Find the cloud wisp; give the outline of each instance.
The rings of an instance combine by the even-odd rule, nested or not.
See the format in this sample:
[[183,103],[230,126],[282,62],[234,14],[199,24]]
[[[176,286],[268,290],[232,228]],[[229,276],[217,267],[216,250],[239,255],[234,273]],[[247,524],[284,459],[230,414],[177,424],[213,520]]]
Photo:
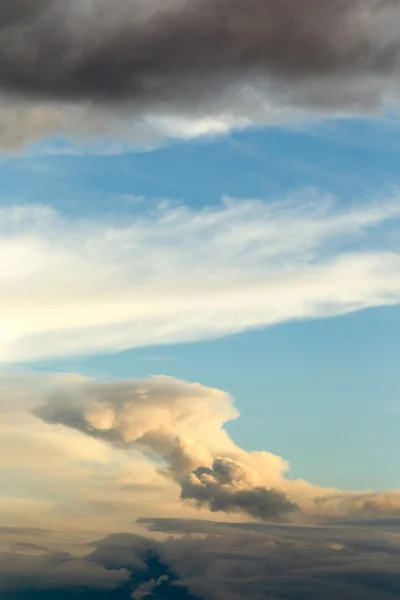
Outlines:
[[[397,102],[400,49],[398,30],[400,11],[397,2],[390,0],[303,0],[300,11],[297,0],[116,0],[89,0],[79,3],[69,0],[3,0],[0,16],[0,91],[26,104],[25,119],[26,141],[52,130],[79,131],[84,120],[81,110],[91,119],[86,131],[93,133],[101,131],[101,110],[108,109],[108,129],[123,134],[118,121],[135,122],[129,134],[138,140],[168,134],[186,137],[218,132],[255,123],[277,122],[299,112],[329,114],[373,111]],[[21,127],[14,137],[6,134],[5,148],[23,144]],[[32,111],[29,103],[33,100],[41,102],[40,111]]]
[[66,218],[47,207],[23,206],[3,207],[0,211],[0,283],[2,290],[0,301],[0,362],[7,363],[65,356],[116,351],[131,348],[209,339],[291,320],[333,316],[370,307],[396,304],[400,298],[400,258],[394,236],[386,240],[383,230],[387,222],[395,229],[400,216],[399,199],[340,207],[329,198],[307,193],[291,200],[275,202],[225,200],[218,206],[195,211],[184,205],[168,203],[125,218],[124,222],[107,219]]

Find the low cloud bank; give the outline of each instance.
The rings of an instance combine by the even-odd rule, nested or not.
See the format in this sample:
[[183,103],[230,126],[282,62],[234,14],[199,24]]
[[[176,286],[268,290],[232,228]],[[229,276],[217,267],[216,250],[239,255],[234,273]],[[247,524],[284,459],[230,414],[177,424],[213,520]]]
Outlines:
[[57,554],[43,552],[38,556],[28,552],[4,552],[0,564],[0,593],[5,600],[20,598],[35,600],[42,598],[75,598],[78,591],[81,598],[106,598],[110,600],[215,600],[220,597],[232,600],[268,598],[292,600],[338,600],[392,600],[400,594],[398,520],[389,523],[376,521],[306,527],[219,523],[173,519],[146,519],[142,524],[164,536],[160,541],[130,534],[114,534],[92,543],[93,548],[79,558],[66,552]]

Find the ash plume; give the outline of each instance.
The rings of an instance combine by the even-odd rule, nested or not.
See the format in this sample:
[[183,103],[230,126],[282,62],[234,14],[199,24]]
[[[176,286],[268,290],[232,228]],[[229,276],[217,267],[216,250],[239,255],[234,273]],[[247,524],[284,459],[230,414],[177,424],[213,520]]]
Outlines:
[[272,521],[336,520],[345,517],[357,518],[393,516],[400,516],[400,495],[399,491],[385,492],[346,492],[332,488],[322,488],[302,480],[290,480],[285,476],[289,466],[282,458],[266,451],[248,452],[234,444],[224,428],[225,422],[239,417],[229,396],[222,391],[162,376],[153,379],[106,383],[86,382],[54,390],[32,414],[50,424],[63,425],[123,449],[134,447],[155,461],[159,472],[178,485],[181,500],[193,502],[199,507],[207,507],[211,512],[240,513],[257,520]]

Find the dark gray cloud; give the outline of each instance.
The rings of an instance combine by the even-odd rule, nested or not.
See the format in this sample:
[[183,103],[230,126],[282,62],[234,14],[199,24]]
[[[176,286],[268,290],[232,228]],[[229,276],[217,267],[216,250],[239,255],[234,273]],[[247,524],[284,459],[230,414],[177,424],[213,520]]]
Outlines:
[[111,137],[120,141],[153,147],[167,137],[186,139],[209,134],[213,135],[252,125],[280,124],[295,119],[378,113],[399,104],[400,4],[393,0],[192,0],[3,0],[0,4],[0,150],[13,152],[38,139],[54,134],[90,144],[102,140],[109,145]]
[[25,546],[24,552],[0,552],[0,593],[15,592],[27,590],[82,589],[81,588],[114,590],[129,579],[129,573],[121,567],[115,570],[107,569],[103,566],[92,561],[72,556],[67,552],[62,552],[50,554],[43,554],[39,556],[29,555]]
[[2,0],[0,7],[0,26],[3,28],[15,25],[28,24],[39,17],[44,8],[48,8],[51,4],[52,0]]
[[[355,529],[346,525],[336,525],[316,527],[304,527],[273,525],[261,525],[256,529],[250,524],[197,523],[174,520],[167,524],[168,519],[147,521],[152,527],[172,534],[185,532],[187,536],[164,543],[163,552],[173,569],[179,564],[179,573],[183,581],[190,580],[192,589],[206,598],[283,598],[292,600],[307,599],[363,599],[388,600],[400,592],[400,572],[398,567],[399,543],[387,530],[382,530],[378,524]],[[188,537],[193,531],[206,537]]]
[[249,486],[246,482],[246,475],[242,468],[232,460],[219,458],[214,460],[212,467],[199,467],[181,481],[181,499],[186,500],[195,500],[199,506],[206,506],[213,512],[241,512],[257,519],[276,521],[288,520],[290,514],[299,511],[298,505],[290,500],[287,494],[278,490],[259,486],[255,487]]
[[3,600],[22,599],[26,600],[72,598],[80,597],[85,599],[128,600],[145,597],[174,600],[202,600],[189,592],[186,587],[180,584],[179,576],[161,559],[161,545],[147,538],[131,534],[115,534],[91,543],[96,548],[81,558],[75,557],[66,552],[48,553],[38,557],[27,553],[26,547],[23,554],[14,552],[0,554],[0,596]]
[[[221,523],[172,519],[149,519],[141,522],[149,528],[167,534],[162,542],[131,534],[113,534],[90,545],[95,547],[79,559],[67,553],[47,554],[41,557],[6,552],[0,565],[0,593],[2,600],[67,599],[75,597],[76,593],[83,599],[132,600],[215,600],[220,597],[226,600],[284,600],[393,600],[400,595],[400,540],[377,521],[360,527],[344,524],[307,527],[243,523]],[[70,577],[67,581],[63,570],[69,564]],[[96,580],[94,573],[101,575]]]
[[[127,100],[132,103],[202,103],[205,97],[232,83],[269,80],[281,88],[291,84],[303,87],[305,79],[345,78],[349,87],[356,77],[379,77],[395,73],[399,65],[399,36],[397,31],[400,15],[399,3],[389,0],[302,0],[301,7],[298,0],[167,0],[144,3],[140,0],[86,0],[80,3],[69,0],[6,0],[0,12],[3,28],[0,34],[0,85],[3,90],[28,95],[65,99]],[[316,105],[322,103],[341,104],[340,93],[336,87],[335,98],[322,98],[310,89],[309,102]],[[360,87],[358,103],[370,102]]]

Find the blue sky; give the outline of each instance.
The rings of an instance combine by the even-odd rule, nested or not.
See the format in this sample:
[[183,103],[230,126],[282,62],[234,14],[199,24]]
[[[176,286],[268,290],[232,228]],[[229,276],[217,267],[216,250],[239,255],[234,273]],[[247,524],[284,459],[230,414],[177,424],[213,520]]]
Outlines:
[[[18,366],[41,371],[70,371],[105,379],[144,377],[160,373],[222,389],[233,395],[242,416],[226,427],[237,443],[248,451],[266,449],[291,461],[291,477],[301,477],[323,486],[335,486],[345,489],[386,489],[400,486],[397,466],[400,455],[396,422],[400,383],[396,374],[400,351],[400,313],[397,307],[382,307],[331,318],[290,322],[209,341],[146,347],[122,352],[22,363]],[[90,218],[108,215],[121,219],[140,213],[163,198],[181,201],[195,210],[217,205],[222,197],[255,198],[268,202],[302,193],[333,194],[341,206],[348,207],[393,194],[400,183],[398,164],[399,137],[397,122],[388,119],[330,121],[310,127],[276,127],[249,130],[215,138],[166,143],[149,151],[130,151],[103,156],[95,153],[52,154],[49,149],[66,147],[65,142],[50,139],[34,146],[25,156],[3,157],[0,166],[1,204],[46,204],[73,218]],[[388,223],[383,230],[383,240],[389,235],[391,248],[399,244]]]
[[[229,195],[241,198],[258,198],[267,199],[303,188],[316,188],[326,193],[332,193],[345,202],[354,202],[365,197],[378,195],[399,184],[398,159],[400,127],[396,120],[382,119],[329,121],[302,127],[273,127],[233,133],[229,135],[194,141],[164,143],[150,151],[133,151],[102,156],[96,154],[79,152],[79,146],[51,140],[35,144],[32,150],[25,151],[26,156],[10,157],[4,156],[0,165],[0,182],[7,195],[3,195],[3,201],[50,203],[66,213],[92,214],[106,210],[130,210],[132,206],[129,197],[182,199],[194,206],[216,203],[222,196]],[[74,149],[77,155],[51,155],[51,149],[62,147]],[[106,152],[108,146],[99,144],[98,151]]]

